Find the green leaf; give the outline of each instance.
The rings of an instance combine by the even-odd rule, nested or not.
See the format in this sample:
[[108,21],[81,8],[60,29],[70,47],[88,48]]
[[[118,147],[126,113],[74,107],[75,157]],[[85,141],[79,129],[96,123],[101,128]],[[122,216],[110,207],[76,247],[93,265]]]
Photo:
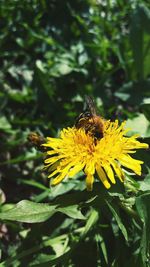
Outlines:
[[1,213],[0,214],[0,219],[3,220],[8,220],[21,222],[32,223],[36,223],[43,222],[50,218],[56,211],[56,205],[51,205],[51,206],[48,204],[35,203],[27,200],[23,200],[13,206],[13,208]]
[[83,231],[82,234],[82,238],[86,236],[86,235],[94,225],[95,225],[99,218],[99,213],[94,209],[92,209],[89,217],[87,221]]
[[127,101],[130,97],[130,94],[129,93],[125,93],[117,91],[116,91],[114,95],[123,101]]
[[50,188],[49,188],[45,186],[41,183],[38,182],[31,179],[30,180],[28,179],[29,180],[25,179],[21,179],[20,182],[24,184],[25,184],[38,188],[42,190],[49,190],[50,192]]
[[141,79],[142,80],[144,76],[143,71],[143,36],[143,32],[140,17],[139,12],[139,7],[137,7],[132,15],[131,22],[130,37],[132,50],[133,52],[134,62],[135,68],[137,72],[137,77],[139,74],[139,79]]
[[123,235],[126,240],[127,242],[128,240],[128,236],[127,231],[123,223],[122,222],[119,212],[119,210],[117,206],[113,203],[106,200],[106,202],[114,217],[115,218],[119,228],[120,228],[121,231]]
[[[43,64],[42,61],[38,60],[36,61],[35,74],[34,78],[38,88],[39,88],[39,93],[42,90],[44,90],[46,94],[46,95],[51,101],[53,93],[53,89],[50,84],[49,81],[49,76],[45,69]],[[45,98],[46,100],[46,97]]]
[[136,198],[136,205],[137,211],[143,223],[143,230],[141,242],[141,253],[144,265],[146,267],[146,263],[148,260],[149,255],[150,239],[150,193],[145,193]]
[[[34,254],[41,250],[42,248],[47,247],[54,246],[55,244],[59,244],[65,241],[66,239],[66,235],[61,235],[54,238],[49,238],[45,240],[41,241],[41,243],[37,245],[31,247],[16,254],[16,255],[9,258],[1,263],[0,262],[0,267],[12,266],[12,263],[14,267],[16,261],[26,257],[34,253]],[[53,255],[51,255],[50,259],[53,260],[53,258],[57,258]],[[33,263],[29,264],[29,266],[35,266],[33,261]],[[40,266],[39,264],[38,266]]]
[[86,219],[81,212],[81,211],[78,210],[78,205],[72,205],[72,206],[57,208],[57,211],[59,211],[63,213],[72,218],[77,219],[85,220]]
[[102,235],[100,233],[96,235],[96,241],[99,247],[100,247],[104,257],[106,264],[108,264],[108,258],[106,246],[105,241]]
[[148,120],[146,119],[144,115],[140,113],[138,116],[133,119],[128,119],[126,123],[126,128],[130,128],[131,129],[129,133],[131,135],[135,134],[139,134],[142,137],[146,137],[150,136],[150,124]]
[[146,103],[141,105],[141,110],[142,110],[144,114],[148,121],[149,120],[150,122],[150,103]]
[[150,32],[149,28],[150,20],[150,12],[148,8],[143,4],[136,6],[136,8],[132,16],[131,23],[131,28],[130,35],[131,45],[133,53],[135,68],[137,72],[137,79],[143,80],[145,78],[150,74]]
[[144,181],[139,182],[140,186],[139,190],[140,189],[142,191],[150,191],[150,170],[149,168],[149,172],[145,178]]
[[7,133],[11,133],[12,132],[11,128],[12,128],[10,123],[9,122],[6,117],[2,116],[4,117],[0,117],[0,130],[1,130]]
[[38,159],[42,157],[42,154],[37,152],[35,149],[33,152],[31,152],[27,151],[26,154],[22,155],[12,159],[2,162],[0,162],[0,165],[11,164],[16,164],[21,162],[34,160]]
[[35,195],[32,197],[32,201],[37,202],[41,202],[46,198],[50,196],[51,191],[52,190],[48,189],[39,194]]
[[0,219],[3,220],[8,220],[21,222],[34,223],[42,222],[47,220],[48,219],[57,212],[60,212],[72,218],[76,219],[85,220],[85,218],[82,214],[80,210],[78,209],[78,205],[74,205],[63,207],[58,207],[58,205],[53,205],[42,203],[37,203],[27,200],[23,200],[18,203],[12,208],[4,211],[0,213]]
[[137,197],[136,200],[136,204],[137,210],[140,216],[142,221],[146,224],[147,223],[148,225],[149,221],[148,219],[150,219],[150,205],[149,207],[150,199],[150,193],[146,193],[144,194],[143,194]]

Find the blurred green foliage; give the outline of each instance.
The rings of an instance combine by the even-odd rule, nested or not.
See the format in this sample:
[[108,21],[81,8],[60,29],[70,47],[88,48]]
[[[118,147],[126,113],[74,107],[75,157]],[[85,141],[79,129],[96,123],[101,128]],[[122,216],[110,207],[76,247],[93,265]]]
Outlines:
[[[138,132],[145,141],[150,144],[150,2],[145,0],[118,0],[114,1],[108,0],[68,0],[64,1],[54,0],[13,0],[0,0],[0,107],[0,170],[2,214],[0,218],[3,222],[0,229],[1,247],[3,261],[0,266],[33,266],[104,267],[108,266],[115,267],[148,267],[150,263],[150,256],[149,243],[150,235],[149,222],[150,218],[149,201],[150,195],[149,152],[138,152],[138,157],[147,163],[143,169],[143,177],[135,182],[129,176],[130,189],[124,191],[123,185],[117,185],[113,191],[105,192],[101,187],[89,194],[85,191],[84,180],[82,176],[51,189],[47,177],[42,170],[42,154],[30,146],[27,140],[28,132],[35,131],[45,136],[56,136],[61,128],[73,125],[76,117],[82,111],[84,98],[86,94],[94,97],[100,114],[106,118],[113,120],[117,118],[121,121],[126,119],[133,132]],[[30,214],[31,209],[40,210],[43,208],[43,215]],[[121,198],[128,206],[117,206]],[[49,202],[51,207],[38,206],[44,204],[37,202]],[[24,224],[20,222],[37,222],[37,224]],[[18,202],[27,198],[30,202]],[[80,212],[81,206],[86,219]],[[56,205],[56,212],[53,211],[53,205]],[[11,203],[22,203],[15,206]]]

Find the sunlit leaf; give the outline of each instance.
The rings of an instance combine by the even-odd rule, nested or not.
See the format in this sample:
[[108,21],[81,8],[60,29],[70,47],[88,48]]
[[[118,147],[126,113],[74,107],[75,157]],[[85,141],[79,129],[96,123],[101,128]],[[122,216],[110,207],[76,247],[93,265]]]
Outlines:
[[57,211],[59,211],[63,213],[72,218],[77,219],[85,220],[85,218],[82,214],[81,211],[78,210],[78,205],[74,205],[72,206],[57,208]]
[[56,205],[51,205],[51,206],[47,204],[36,203],[26,200],[22,200],[11,209],[6,210],[8,211],[2,212],[0,214],[0,219],[3,220],[19,221],[20,222],[33,223],[42,222],[50,218],[56,211]]
[[150,136],[150,124],[149,122],[143,114],[139,114],[138,116],[133,119],[128,119],[126,124],[126,128],[127,128],[131,129],[129,133],[132,134],[138,134],[142,137],[146,137]]

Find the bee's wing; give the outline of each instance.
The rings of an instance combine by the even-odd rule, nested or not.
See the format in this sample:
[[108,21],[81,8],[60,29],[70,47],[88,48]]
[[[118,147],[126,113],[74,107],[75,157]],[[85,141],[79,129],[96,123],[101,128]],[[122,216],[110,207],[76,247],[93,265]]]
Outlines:
[[[94,115],[96,115],[96,111],[93,99],[89,96],[86,95],[85,98],[84,108],[83,111],[78,117],[75,122],[75,126],[78,128],[82,127],[80,126],[83,125],[83,120],[85,124],[85,120],[86,122],[89,118],[93,118]],[[82,119],[82,123],[81,121]]]
[[91,114],[92,115],[90,116],[95,115],[97,114],[94,101],[92,98],[92,97],[86,95],[85,98],[85,106],[84,113],[86,113],[86,112]]

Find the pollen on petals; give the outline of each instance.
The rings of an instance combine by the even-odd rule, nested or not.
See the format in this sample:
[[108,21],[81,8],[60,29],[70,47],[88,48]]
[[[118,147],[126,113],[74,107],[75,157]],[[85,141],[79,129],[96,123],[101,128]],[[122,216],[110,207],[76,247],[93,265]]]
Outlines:
[[94,179],[97,176],[107,190],[111,187],[111,185],[116,183],[117,176],[122,183],[125,178],[125,176],[123,168],[128,168],[136,174],[141,176],[141,166],[144,161],[137,160],[130,156],[136,152],[136,149],[148,148],[148,145],[144,143],[140,143],[137,139],[138,135],[134,135],[130,137],[125,136],[128,130],[124,128],[126,122],[123,122],[120,126],[118,120],[114,122],[106,121],[104,123],[104,134],[102,138],[95,141],[94,137],[85,132],[83,128],[77,129],[75,127],[63,129],[60,133],[60,138],[54,138],[48,137],[46,142],[43,146],[47,147],[45,166],[49,173],[48,177],[52,179],[51,185],[55,185],[58,184],[66,178],[69,177],[73,177],[81,171],[85,172],[87,190],[91,191],[93,187]]

